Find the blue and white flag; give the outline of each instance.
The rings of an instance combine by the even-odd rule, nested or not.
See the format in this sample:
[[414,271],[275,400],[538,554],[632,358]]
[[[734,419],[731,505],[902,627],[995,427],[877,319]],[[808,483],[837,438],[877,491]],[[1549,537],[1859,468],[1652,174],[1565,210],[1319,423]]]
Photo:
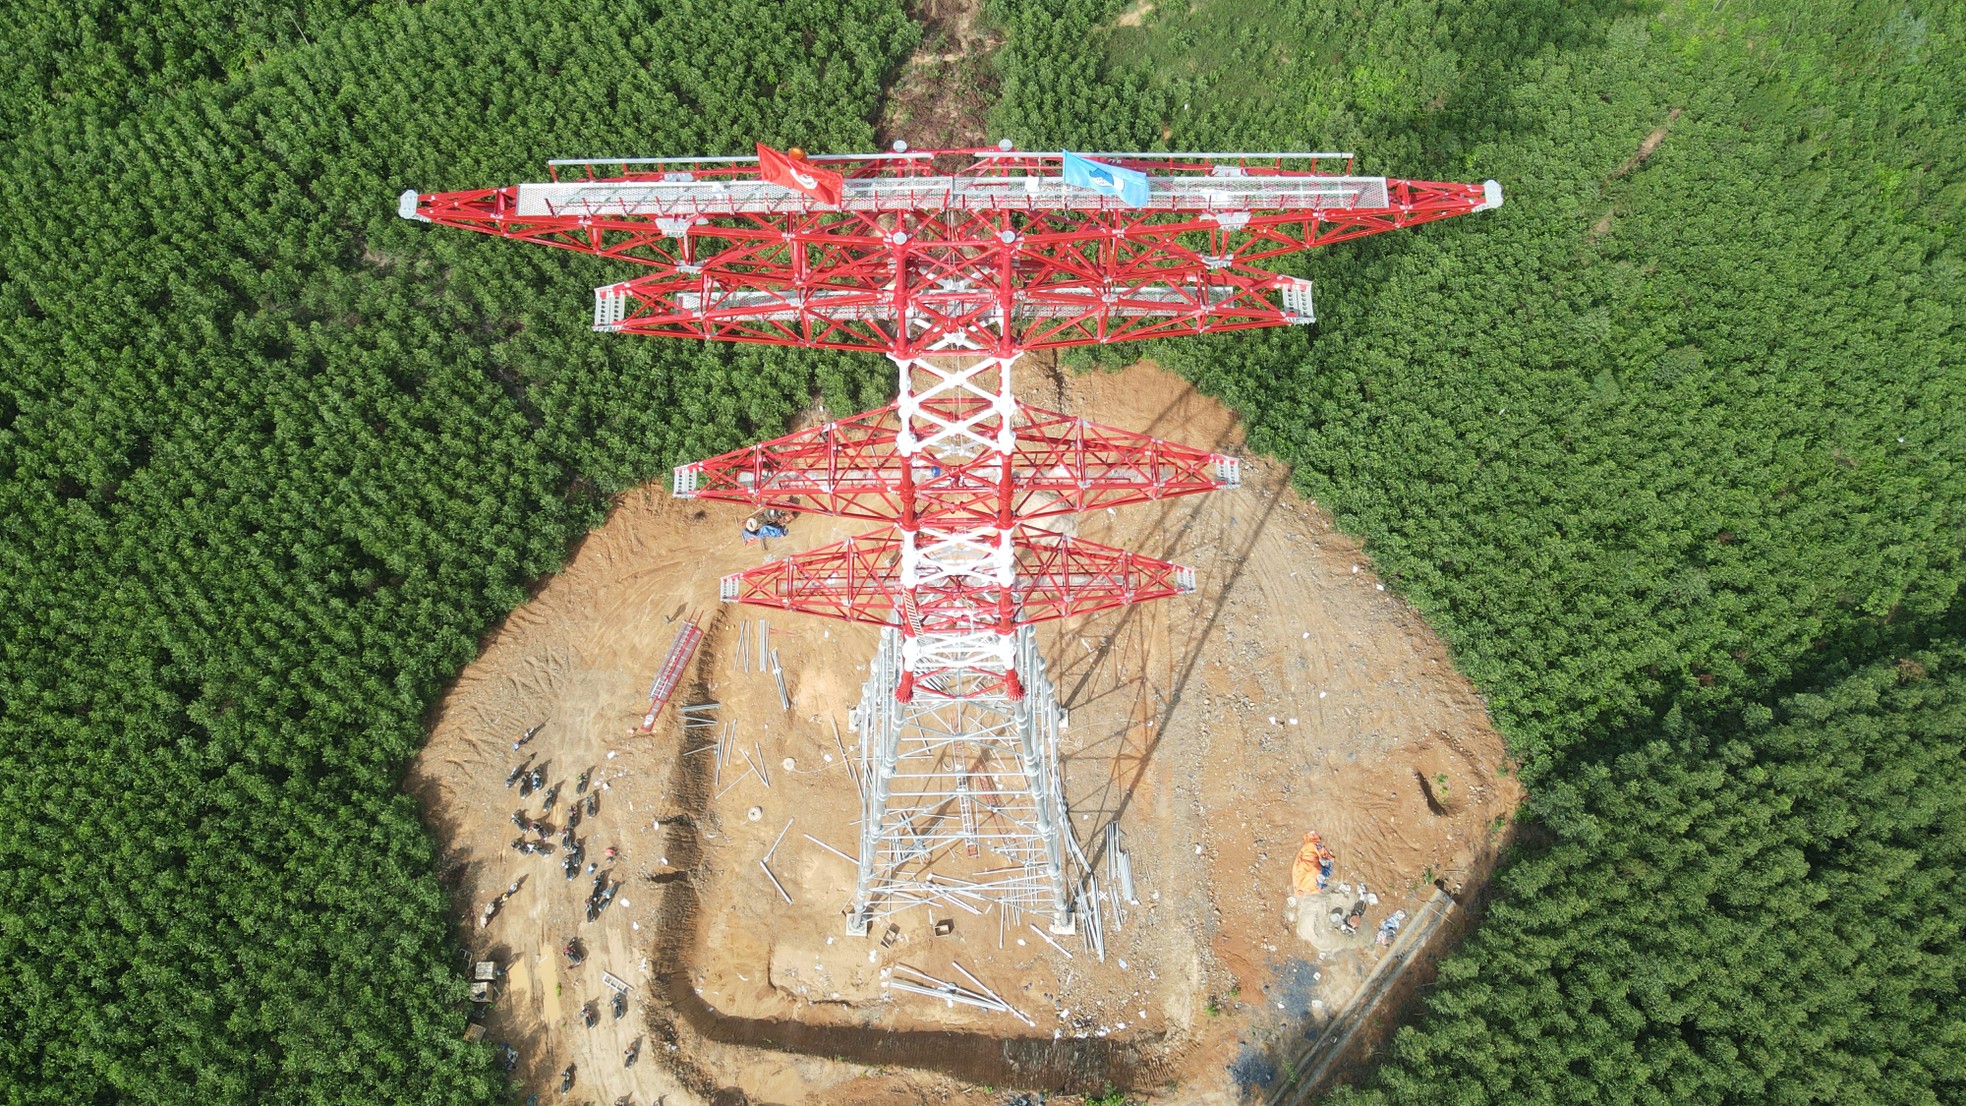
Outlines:
[[1145,173],[1109,165],[1065,151],[1063,155],[1063,179],[1067,185],[1086,188],[1119,199],[1128,206],[1136,208],[1146,206],[1150,199],[1149,179]]

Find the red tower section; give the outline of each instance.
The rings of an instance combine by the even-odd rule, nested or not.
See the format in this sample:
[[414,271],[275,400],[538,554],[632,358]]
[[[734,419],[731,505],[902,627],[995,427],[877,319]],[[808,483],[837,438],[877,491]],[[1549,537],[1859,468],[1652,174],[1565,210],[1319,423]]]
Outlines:
[[1259,267],[1291,253],[1501,205],[1500,187],[1353,175],[1350,154],[1088,154],[1150,178],[1148,202],[1135,208],[1114,196],[1064,183],[1060,155],[998,148],[815,158],[846,179],[837,207],[757,178],[755,158],[553,161],[551,182],[402,198],[405,216],[610,257],[647,268],[644,274],[596,290],[595,329],[656,335],[882,352],[907,357],[958,349],[994,354],[1311,321],[1308,283]]
[[866,519],[880,529],[725,577],[723,599],[882,625],[860,705],[848,715],[859,741],[863,809],[849,932],[865,934],[872,919],[920,903],[1048,912],[1054,932],[1072,932],[1082,904],[1098,949],[1098,895],[1070,877],[1071,838],[1057,750],[1064,717],[1030,627],[1040,622],[1194,590],[1192,569],[1071,537],[1065,515],[1237,485],[1236,460],[1019,403],[1011,390],[1011,365],[1026,350],[1313,322],[1311,282],[1259,267],[1293,252],[1500,206],[1500,187],[1359,176],[1348,154],[1103,154],[1023,153],[1006,145],[977,149],[800,159],[706,158],[554,162],[549,182],[400,198],[402,216],[618,259],[641,275],[595,290],[596,330],[886,353],[897,367],[897,398],[885,407],[676,469],[675,494]]
[[[1235,461],[1019,404],[1009,392],[1009,364],[1027,350],[1313,322],[1310,282],[1259,267],[1289,253],[1500,206],[1500,186],[1357,176],[1349,153],[1085,154],[1101,165],[1146,178],[1133,200],[1066,182],[1065,154],[1016,151],[1007,143],[991,148],[822,157],[805,163],[842,177],[838,204],[760,178],[757,158],[672,158],[552,161],[549,182],[401,198],[403,216],[618,259],[645,272],[595,290],[595,330],[886,353],[899,367],[898,399],[887,407],[678,469],[676,493],[889,522],[889,528],[727,578],[725,599],[897,626],[906,637],[994,635],[995,646],[908,652],[904,696],[925,676],[991,671],[1015,689],[1007,636],[1030,623],[1191,590],[1193,573],[1178,566],[1050,533],[1036,525],[1045,517],[1234,485]],[[971,680],[935,680],[935,688],[992,688]]]

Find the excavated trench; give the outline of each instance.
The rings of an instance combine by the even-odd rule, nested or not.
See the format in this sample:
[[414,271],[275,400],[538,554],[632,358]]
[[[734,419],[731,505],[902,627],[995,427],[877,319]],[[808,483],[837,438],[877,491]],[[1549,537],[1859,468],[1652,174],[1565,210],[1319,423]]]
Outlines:
[[[657,1052],[687,1085],[713,1102],[733,1105],[751,1101],[741,1089],[723,1084],[693,1058],[702,1055],[706,1045],[797,1054],[877,1068],[894,1067],[941,1073],[976,1084],[1013,1084],[1067,1093],[1095,1093],[1110,1085],[1127,1091],[1151,1085],[1167,1065],[1167,1034],[1154,1032],[1104,1038],[1058,1038],[944,1030],[901,1030],[875,1026],[824,1025],[784,1018],[746,1018],[713,1009],[693,988],[691,975],[702,940],[698,878],[705,872],[706,857],[697,831],[712,796],[712,770],[708,757],[676,759],[667,790],[672,813],[661,820],[669,833],[663,848],[674,870],[646,880],[661,892],[652,956],[657,965],[648,1025],[655,1039],[670,1046]],[[700,683],[686,690],[696,699],[705,698],[708,690]]]

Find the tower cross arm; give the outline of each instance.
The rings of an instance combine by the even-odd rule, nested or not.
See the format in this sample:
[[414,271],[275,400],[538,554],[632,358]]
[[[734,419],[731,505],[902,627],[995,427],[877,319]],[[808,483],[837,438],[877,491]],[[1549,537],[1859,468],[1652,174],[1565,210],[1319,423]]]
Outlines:
[[[1020,527],[1015,532],[1015,573],[1010,588],[1012,623],[999,624],[1001,586],[988,578],[980,558],[974,578],[952,571],[915,589],[914,631],[925,634],[990,630],[1005,634],[1017,627],[1192,592],[1196,583],[1192,568],[1110,546]],[[899,624],[905,594],[901,571],[903,538],[890,529],[795,554],[725,578],[723,593],[728,601],[882,625]]]
[[[1151,501],[1238,486],[1240,469],[1234,458],[1030,405],[1017,404],[1010,486],[1015,517],[1034,519]],[[679,495],[851,518],[899,521],[902,459],[895,446],[899,423],[893,404],[678,467],[674,487]],[[912,461],[918,513],[929,521],[953,525],[986,524],[998,515],[1000,463],[992,454],[966,458],[924,455]]]

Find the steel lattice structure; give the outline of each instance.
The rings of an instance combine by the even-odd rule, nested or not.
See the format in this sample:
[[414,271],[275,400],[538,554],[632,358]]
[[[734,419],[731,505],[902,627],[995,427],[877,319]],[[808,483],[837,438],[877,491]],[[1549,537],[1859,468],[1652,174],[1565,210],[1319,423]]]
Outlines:
[[844,177],[838,205],[759,179],[753,157],[552,161],[550,182],[401,198],[402,216],[609,257],[646,268],[644,275],[595,290],[595,330],[887,353],[897,368],[897,400],[885,407],[676,469],[675,494],[864,519],[883,528],[724,578],[724,600],[882,625],[881,643],[853,721],[867,784],[850,931],[918,902],[1040,912],[1062,933],[1075,925],[1056,735],[1066,721],[1032,638],[1035,623],[1194,591],[1193,569],[1068,536],[1057,517],[1238,485],[1237,460],[1022,404],[1012,394],[1011,365],[1027,350],[1313,322],[1310,282],[1257,267],[1285,254],[1501,205],[1500,187],[1355,176],[1350,154],[1092,154],[1107,165],[1149,174],[1147,202],[1138,206],[1063,182],[1059,154],[995,148],[813,158]]
[[989,905],[1051,917],[1054,932],[1071,932],[1073,914],[1064,834],[1069,833],[1059,768],[1058,733],[1065,720],[1028,627],[1014,635],[1011,665],[1025,675],[1025,695],[917,696],[904,700],[896,694],[905,670],[906,637],[899,629],[885,629],[860,704],[851,716],[860,740],[862,776],[869,781],[854,897],[848,913],[848,932],[864,934],[874,918],[920,904],[967,903],[972,911]]

